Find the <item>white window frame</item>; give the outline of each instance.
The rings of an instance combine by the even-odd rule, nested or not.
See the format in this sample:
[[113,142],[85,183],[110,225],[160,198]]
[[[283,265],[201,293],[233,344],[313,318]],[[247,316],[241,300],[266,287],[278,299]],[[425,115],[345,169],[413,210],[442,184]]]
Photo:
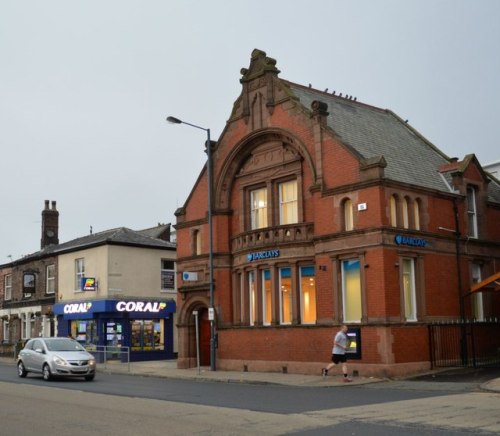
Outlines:
[[85,275],[85,267],[84,258],[79,258],[75,259],[75,292],[82,292],[81,285],[81,279],[86,276]]
[[[173,259],[161,259],[161,269],[160,282],[161,280],[160,287],[160,292],[170,292],[175,291],[175,263]],[[173,274],[174,281],[173,286],[172,288],[168,288],[164,287],[164,275],[168,275],[166,274]],[[173,268],[165,268],[164,265],[165,262],[172,262],[173,266]]]
[[293,224],[298,223],[298,187],[297,180],[293,179],[279,184],[279,215],[280,225]]
[[55,277],[56,279],[55,272],[55,264],[51,264],[46,266],[46,294],[54,294],[55,292]]
[[251,223],[251,229],[253,230],[268,227],[268,218],[267,213],[268,209],[267,194],[267,186],[262,188],[254,189],[250,191],[250,201]]
[[6,274],[4,278],[4,300],[11,300],[12,298],[12,274]]
[[475,188],[471,186],[467,186],[467,204],[468,226],[468,236],[472,238],[478,238],[477,214],[476,193]]
[[415,269],[415,258],[403,258],[402,261],[402,283],[401,283],[403,295],[404,318],[408,322],[417,322],[416,290]]

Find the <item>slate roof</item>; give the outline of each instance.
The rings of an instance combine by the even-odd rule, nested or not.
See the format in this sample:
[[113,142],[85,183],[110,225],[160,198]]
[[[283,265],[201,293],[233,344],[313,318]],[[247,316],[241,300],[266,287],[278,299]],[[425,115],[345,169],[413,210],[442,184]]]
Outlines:
[[141,231],[136,231],[123,227],[116,228],[84,236],[67,242],[55,245],[50,245],[41,250],[23,257],[12,263],[23,263],[48,256],[52,256],[84,249],[107,244],[139,247],[157,249],[166,249],[175,250],[176,244],[142,234]]
[[[385,178],[395,181],[446,192],[451,192],[451,187],[444,174],[439,172],[439,167],[449,163],[451,159],[442,152],[407,123],[389,110],[377,108],[356,101],[331,94],[281,79],[306,110],[310,111],[312,102],[316,100],[326,103],[328,107],[327,125],[339,138],[341,142],[349,147],[362,158],[369,159],[383,157],[387,164],[385,171]],[[492,177],[489,186],[489,200],[500,203],[500,184]]]

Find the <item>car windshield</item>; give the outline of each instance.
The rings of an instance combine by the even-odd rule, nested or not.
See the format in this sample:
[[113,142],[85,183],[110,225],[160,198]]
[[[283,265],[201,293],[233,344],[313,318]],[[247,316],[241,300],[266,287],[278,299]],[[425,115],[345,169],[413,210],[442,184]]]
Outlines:
[[48,351],[84,351],[85,349],[77,342],[71,339],[59,338],[47,339],[45,341]]

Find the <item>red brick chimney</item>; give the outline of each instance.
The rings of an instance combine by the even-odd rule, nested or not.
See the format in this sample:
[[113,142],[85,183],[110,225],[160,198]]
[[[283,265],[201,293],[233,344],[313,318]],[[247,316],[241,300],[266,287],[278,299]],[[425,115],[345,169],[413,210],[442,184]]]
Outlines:
[[59,243],[58,234],[58,230],[59,226],[58,223],[59,213],[56,208],[56,201],[51,201],[51,208],[49,208],[49,200],[45,200],[45,207],[42,213],[42,226],[41,245],[41,249],[53,244],[57,245]]

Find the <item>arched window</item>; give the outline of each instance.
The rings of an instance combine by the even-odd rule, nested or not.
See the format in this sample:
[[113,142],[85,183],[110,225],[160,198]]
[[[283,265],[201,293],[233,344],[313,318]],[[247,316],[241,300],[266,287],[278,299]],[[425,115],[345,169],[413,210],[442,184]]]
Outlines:
[[407,229],[409,228],[409,220],[408,207],[409,201],[408,197],[404,197],[402,203],[402,210],[403,226],[406,230]]
[[390,199],[390,225],[393,227],[397,227],[397,197],[396,195],[392,195]]
[[413,209],[414,227],[416,230],[420,230],[420,201],[421,200],[417,199],[413,202]]
[[353,221],[353,205],[351,200],[349,199],[345,199],[342,204],[343,212],[343,227],[345,231],[348,231],[353,230],[354,226]]
[[192,240],[193,252],[196,256],[201,254],[201,234],[200,230],[197,229],[193,231],[192,236]]

